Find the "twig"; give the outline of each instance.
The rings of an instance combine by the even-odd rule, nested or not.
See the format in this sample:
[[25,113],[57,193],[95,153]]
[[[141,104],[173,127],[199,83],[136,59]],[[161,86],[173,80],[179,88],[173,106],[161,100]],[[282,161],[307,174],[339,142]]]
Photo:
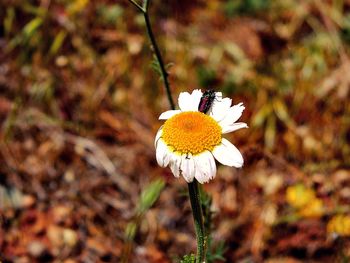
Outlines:
[[145,13],[145,9],[136,2],[133,0],[127,0],[130,2],[135,6],[142,12]]
[[175,104],[172,97],[171,93],[170,86],[168,79],[168,74],[166,70],[164,62],[161,55],[160,50],[157,43],[154,35],[152,29],[149,16],[149,6],[150,0],[145,0],[143,3],[143,7],[142,7],[137,3],[133,0],[127,0],[130,2],[138,8],[143,14],[146,25],[147,33],[151,42],[153,49],[161,70],[161,73],[166,92],[169,103],[172,110],[176,109],[175,108]]
[[129,193],[128,188],[133,187],[133,183],[126,177],[118,173],[112,161],[108,157],[104,151],[93,141],[83,137],[77,136],[67,133],[65,133],[65,140],[75,145],[75,149],[77,153],[86,158],[90,165],[92,165],[97,169],[105,171],[109,176],[112,182],[116,184],[123,193]]

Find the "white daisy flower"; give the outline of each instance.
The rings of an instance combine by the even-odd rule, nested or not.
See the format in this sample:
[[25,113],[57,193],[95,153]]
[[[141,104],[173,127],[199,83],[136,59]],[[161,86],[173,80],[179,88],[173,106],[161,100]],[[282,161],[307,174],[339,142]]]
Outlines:
[[217,92],[211,107],[206,114],[198,111],[198,107],[203,93],[199,90],[194,90],[191,95],[187,92],[180,93],[178,100],[180,110],[170,110],[161,114],[159,120],[166,120],[164,124],[158,131],[155,139],[156,157],[158,164],[162,167],[169,166],[175,177],[183,176],[187,182],[192,182],[194,178],[201,183],[207,182],[215,177],[216,173],[216,166],[214,158],[219,162],[225,165],[238,168],[243,166],[243,157],[237,148],[221,135],[243,128],[248,128],[247,124],[242,122],[236,122],[241,116],[244,109],[243,103],[231,106],[232,100],[228,98],[222,98],[222,92]]

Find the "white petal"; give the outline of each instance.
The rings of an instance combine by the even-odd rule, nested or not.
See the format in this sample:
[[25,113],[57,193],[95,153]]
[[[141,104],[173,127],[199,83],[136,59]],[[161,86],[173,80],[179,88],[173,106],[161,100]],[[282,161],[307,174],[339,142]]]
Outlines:
[[216,166],[215,161],[213,156],[209,151],[205,151],[199,155],[195,156],[195,165],[196,163],[195,169],[196,169],[195,173],[195,177],[198,182],[202,184],[207,182],[215,177],[216,173]]
[[173,153],[172,154],[171,159],[169,163],[170,168],[175,177],[179,177],[180,176],[181,160],[181,156],[177,154]]
[[161,126],[158,130],[156,135],[155,138],[155,142],[154,143],[156,149],[157,147],[157,143],[160,138],[162,134],[162,127],[164,126]]
[[243,103],[239,103],[239,104],[232,106],[226,113],[226,114],[225,118],[222,119],[219,124],[223,127],[226,126],[231,125],[235,122],[241,117],[242,113],[245,108],[243,105]]
[[212,152],[216,160],[217,160],[221,163],[228,166],[233,166],[237,168],[238,168],[242,167],[244,162],[241,154],[237,148],[231,143],[227,140],[223,138],[222,139],[222,143],[214,148],[213,152]]
[[181,92],[178,99],[178,104],[181,111],[190,111],[192,110],[191,106],[191,95],[187,92]]
[[191,95],[188,92],[184,92],[180,93],[178,100],[179,107],[181,111],[198,111],[198,107],[202,93],[200,90],[194,90]]
[[217,97],[220,101],[222,98],[222,92],[215,92],[216,99]]
[[188,183],[192,182],[194,177],[195,171],[195,165],[193,157],[189,155],[184,154],[181,158],[181,169],[182,175]]
[[225,98],[221,99],[220,98],[216,98],[214,101],[210,111],[209,110],[209,115],[213,117],[216,121],[221,121],[226,115],[231,106],[232,102],[233,101],[229,98]]
[[238,123],[234,123],[231,125],[227,125],[223,127],[222,128],[222,134],[224,134],[235,131],[242,128],[248,128],[248,125],[246,123],[240,122]]
[[164,112],[159,116],[159,120],[166,120],[177,114],[181,112],[180,110],[171,110]]
[[203,94],[201,90],[200,89],[196,89],[195,91],[194,89],[191,95],[192,104],[194,109],[194,111],[198,111],[198,108],[200,100]]
[[166,167],[167,166],[169,162],[170,156],[168,153],[168,148],[162,139],[159,139],[157,144],[156,151],[156,157],[158,165],[162,167]]

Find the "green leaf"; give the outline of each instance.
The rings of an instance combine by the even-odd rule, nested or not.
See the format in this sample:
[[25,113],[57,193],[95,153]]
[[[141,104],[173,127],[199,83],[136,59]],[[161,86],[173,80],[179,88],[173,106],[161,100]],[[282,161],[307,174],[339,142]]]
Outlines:
[[137,224],[135,222],[131,222],[127,224],[125,231],[125,236],[127,239],[128,240],[133,240],[136,234],[137,228]]
[[229,16],[229,17],[241,14],[253,14],[265,10],[270,7],[271,1],[269,0],[228,0],[224,5],[224,10],[227,16]]
[[198,81],[201,87],[205,87],[206,88],[209,86],[213,85],[213,84],[215,81],[217,76],[215,71],[209,68],[203,66],[199,66],[196,71],[197,71],[197,75]]
[[36,31],[43,23],[43,19],[41,17],[37,17],[33,19],[28,23],[27,23],[23,29],[23,33],[24,37],[28,39],[32,37]]
[[164,179],[156,179],[149,184],[142,192],[137,206],[135,210],[136,215],[128,224],[124,232],[125,236],[125,250],[123,253],[122,258],[123,258],[122,262],[129,262],[132,244],[138,229],[138,228],[142,221],[144,214],[158,199],[161,192],[165,185]]
[[155,55],[154,57],[153,55],[153,59],[151,63],[151,67],[160,77],[162,80],[162,74],[160,65],[158,60]]
[[262,107],[261,108],[253,117],[252,122],[252,126],[255,127],[261,127],[271,113],[272,112],[272,108],[270,104],[267,104]]
[[49,54],[50,53],[51,55],[55,55],[59,50],[64,42],[65,38],[66,38],[67,32],[63,30],[61,30],[56,36],[50,48]]
[[141,194],[138,206],[136,209],[137,213],[141,214],[147,211],[156,201],[165,185],[165,184],[164,180],[160,179],[158,179],[152,182],[145,188]]
[[275,115],[270,115],[267,120],[267,122],[265,132],[265,144],[268,149],[272,149],[274,145],[275,141],[276,133],[276,119]]
[[211,231],[212,225],[212,219],[213,213],[211,209],[212,202],[212,198],[209,194],[204,191],[202,186],[200,186],[200,193],[201,203],[204,221],[205,231],[207,237],[209,236]]
[[287,124],[290,123],[291,120],[289,116],[287,108],[283,101],[280,99],[274,99],[273,102],[273,107],[276,114],[278,118],[282,121]]
[[194,254],[189,254],[191,255],[185,255],[181,261],[179,262],[182,263],[195,263],[196,258]]
[[124,10],[121,6],[117,4],[111,5],[102,4],[98,6],[97,11],[98,16],[102,23],[107,24],[116,24],[118,19],[121,18],[124,12]]
[[15,98],[15,102],[3,125],[3,132],[5,140],[5,141],[10,139],[12,136],[12,132],[13,128],[15,125],[17,118],[19,110],[22,104],[22,101],[20,97]]
[[15,11],[13,7],[10,7],[6,9],[6,17],[4,19],[4,30],[6,35],[7,35],[11,32],[13,24],[13,22],[15,18]]
[[221,241],[216,245],[214,245],[212,241],[213,241],[211,237],[209,237],[208,242],[208,248],[206,258],[207,256],[207,262],[209,263],[213,263],[219,261],[226,261],[225,257],[224,259],[224,254],[228,248],[227,247],[224,242],[225,241]]

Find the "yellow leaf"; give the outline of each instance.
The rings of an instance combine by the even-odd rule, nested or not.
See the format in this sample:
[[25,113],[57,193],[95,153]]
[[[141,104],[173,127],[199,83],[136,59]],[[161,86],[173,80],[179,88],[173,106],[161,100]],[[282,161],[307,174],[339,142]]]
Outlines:
[[303,184],[297,184],[287,188],[286,195],[286,199],[288,203],[292,206],[296,208],[301,208],[305,206],[316,198],[315,196],[315,192],[311,189],[310,188],[306,188]]
[[335,215],[335,216],[331,218],[327,225],[327,232],[331,234],[336,234],[342,236],[350,236],[350,216],[348,215],[342,215],[338,214],[340,215]]
[[313,218],[317,218],[323,216],[324,212],[324,207],[323,202],[321,199],[315,198],[306,204],[306,206],[302,207],[298,212],[298,214],[302,217]]

